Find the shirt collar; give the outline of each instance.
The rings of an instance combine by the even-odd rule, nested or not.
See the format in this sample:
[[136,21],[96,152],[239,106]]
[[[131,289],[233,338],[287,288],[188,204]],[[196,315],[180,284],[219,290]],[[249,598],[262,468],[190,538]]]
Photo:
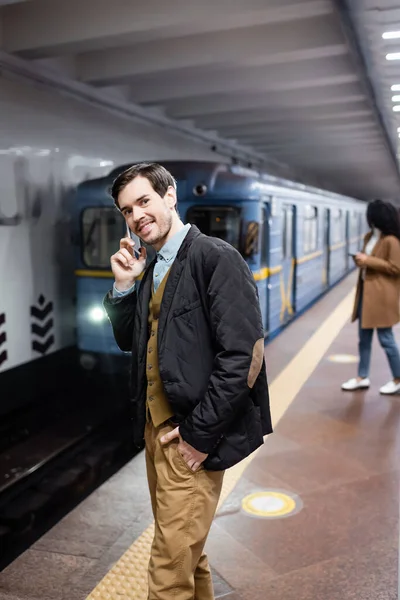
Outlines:
[[178,231],[174,236],[167,241],[165,245],[161,248],[157,254],[158,261],[161,258],[167,262],[175,259],[180,247],[184,240],[191,226],[190,224],[186,224],[183,228]]

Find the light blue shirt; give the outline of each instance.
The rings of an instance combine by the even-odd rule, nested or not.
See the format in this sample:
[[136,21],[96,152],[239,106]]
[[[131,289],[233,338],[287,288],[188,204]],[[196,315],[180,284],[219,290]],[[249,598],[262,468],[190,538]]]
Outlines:
[[[157,259],[154,267],[153,278],[154,291],[156,291],[175,259],[180,248],[191,226],[190,224],[187,224],[170,239],[166,243],[157,254]],[[140,282],[138,281],[129,289],[124,292],[122,292],[116,289],[115,284],[113,286],[113,297],[121,297],[133,292]]]

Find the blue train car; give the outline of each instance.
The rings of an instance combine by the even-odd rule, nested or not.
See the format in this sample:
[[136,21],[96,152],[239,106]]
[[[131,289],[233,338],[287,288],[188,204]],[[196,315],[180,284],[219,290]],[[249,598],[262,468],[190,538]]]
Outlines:
[[[356,200],[273,177],[236,166],[211,162],[189,161],[161,161],[177,180],[178,210],[183,221],[196,224],[203,233],[224,239],[238,249],[251,269],[257,285],[266,339],[273,337],[289,322],[350,271],[354,266],[350,254],[360,249],[361,239],[366,230],[365,203]],[[104,371],[117,370],[127,357],[116,346],[109,323],[102,307],[102,298],[112,285],[110,257],[119,247],[119,239],[125,235],[125,221],[113,204],[109,190],[116,175],[127,167],[123,166],[110,173],[108,177],[85,182],[78,187],[76,199],[75,229],[79,240],[76,255],[77,305],[77,334],[82,366],[88,369],[98,366]]]

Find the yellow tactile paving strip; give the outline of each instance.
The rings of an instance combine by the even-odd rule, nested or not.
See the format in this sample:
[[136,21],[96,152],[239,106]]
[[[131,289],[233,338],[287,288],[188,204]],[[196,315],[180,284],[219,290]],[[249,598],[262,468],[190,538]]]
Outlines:
[[[277,424],[293,401],[349,318],[351,312],[354,295],[352,290],[315,332],[298,353],[270,385],[271,408],[274,426]],[[152,523],[130,547],[86,599],[89,600],[147,600],[147,569],[154,528]],[[226,472],[220,500],[218,510],[229,495],[247,467],[257,454],[258,450],[243,461]]]

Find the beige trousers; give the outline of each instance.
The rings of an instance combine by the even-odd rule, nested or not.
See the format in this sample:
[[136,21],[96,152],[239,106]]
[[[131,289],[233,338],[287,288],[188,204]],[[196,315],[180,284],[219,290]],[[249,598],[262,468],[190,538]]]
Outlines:
[[178,439],[172,441],[165,446],[161,445],[160,437],[174,428],[168,423],[155,428],[151,423],[147,423],[145,433],[147,475],[155,523],[155,534],[151,550],[148,575],[149,589],[148,600],[213,600],[214,596],[210,570],[207,557],[203,550],[217,506],[221,491],[224,471],[207,471],[202,467],[196,472],[192,472],[177,449]]

